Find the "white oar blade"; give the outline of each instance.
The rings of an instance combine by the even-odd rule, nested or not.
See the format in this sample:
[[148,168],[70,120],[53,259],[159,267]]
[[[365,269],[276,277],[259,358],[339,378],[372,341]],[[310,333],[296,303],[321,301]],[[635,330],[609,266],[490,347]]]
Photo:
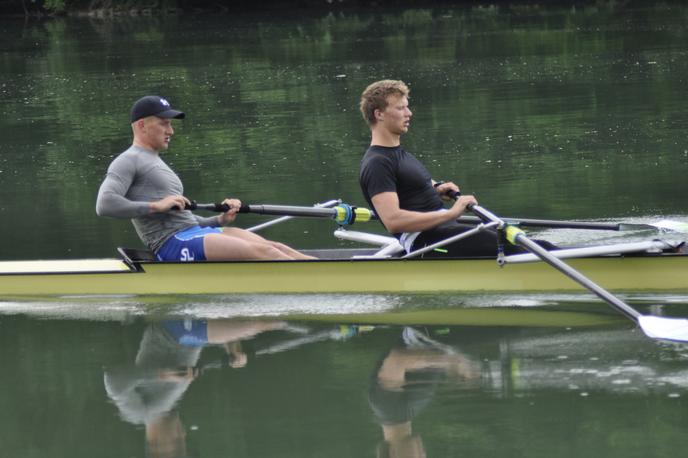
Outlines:
[[653,226],[665,231],[681,232],[684,233],[688,232],[688,223],[682,221],[670,220],[665,219],[651,224]]
[[642,315],[638,318],[638,322],[641,328],[648,337],[666,340],[688,342],[688,319],[678,318],[671,318],[652,316]]

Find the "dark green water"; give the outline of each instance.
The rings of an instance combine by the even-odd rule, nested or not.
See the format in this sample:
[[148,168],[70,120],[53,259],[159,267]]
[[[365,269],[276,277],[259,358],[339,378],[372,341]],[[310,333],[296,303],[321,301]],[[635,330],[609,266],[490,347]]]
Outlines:
[[[603,324],[579,327],[566,321],[546,327],[510,327],[498,322],[498,310],[488,311],[500,326],[371,326],[305,321],[222,319],[219,304],[195,304],[196,315],[214,315],[208,320],[140,316],[136,300],[121,300],[107,311],[102,302],[98,313],[85,304],[68,306],[51,303],[13,304],[14,310],[0,318],[0,338],[5,349],[0,419],[2,443],[9,456],[141,457],[145,456],[240,457],[373,457],[386,442],[409,457],[581,457],[671,457],[686,448],[688,377],[685,372],[688,356],[685,347],[650,341],[625,320],[592,313]],[[201,342],[198,329],[206,329],[209,343]]]
[[[111,257],[118,245],[139,246],[130,222],[99,219],[94,212],[96,192],[110,160],[131,143],[128,114],[132,101],[145,94],[159,92],[187,113],[164,157],[183,178],[187,196],[202,202],[236,195],[245,202],[308,205],[333,198],[363,204],[357,181],[359,160],[368,142],[368,131],[356,108],[361,90],[377,78],[400,78],[411,85],[412,128],[402,144],[425,161],[436,179],[453,180],[497,213],[543,218],[684,219],[688,144],[685,137],[688,66],[688,7],[659,5],[632,8],[614,4],[573,8],[541,7],[346,11],[329,14],[116,19],[112,21],[59,19],[38,23],[0,21],[0,215],[1,259]],[[686,348],[647,340],[626,320],[589,298],[471,298],[420,295],[401,302],[388,296],[291,298],[187,298],[152,304],[136,298],[80,299],[24,303],[0,300],[0,338],[5,350],[0,389],[0,455],[19,457],[91,457],[185,456],[157,453],[165,449],[201,457],[374,457],[386,434],[412,435],[394,442],[410,456],[449,457],[676,457],[688,446]],[[428,342],[402,326],[351,327],[351,323],[270,320],[264,316],[306,311],[327,314],[349,310],[351,300],[361,311],[436,307],[482,307],[495,326],[412,325]],[[298,220],[270,228],[264,235],[304,248],[339,246],[330,221]],[[506,326],[498,311],[504,308],[588,312],[599,325],[580,327],[568,317],[549,327]],[[178,345],[160,322],[165,319],[208,320],[213,341],[194,350]],[[686,303],[685,298],[649,298],[643,304]],[[245,365],[227,357],[226,348],[246,355]],[[243,214],[238,223],[244,227],[264,219]],[[679,305],[651,313],[686,314]]]

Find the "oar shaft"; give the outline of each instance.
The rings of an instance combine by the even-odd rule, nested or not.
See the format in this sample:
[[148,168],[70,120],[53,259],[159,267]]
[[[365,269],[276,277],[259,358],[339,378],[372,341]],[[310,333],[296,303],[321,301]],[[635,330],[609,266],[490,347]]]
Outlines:
[[[669,232],[680,232],[684,233],[688,232],[688,223],[681,221],[665,220],[647,223],[631,223],[627,222],[613,223],[540,219],[510,217],[501,217],[501,219],[509,224],[525,227],[530,227],[560,229],[606,230],[611,231],[630,231],[649,230]],[[482,220],[476,216],[464,215],[457,219],[458,222],[470,224],[479,224]]]
[[[371,210],[364,208],[355,207],[345,204],[341,204],[331,208],[278,205],[249,205],[243,204],[238,211],[240,213],[250,213],[266,215],[291,216],[304,217],[319,217],[332,218],[338,223],[344,225],[352,224],[355,222],[366,222],[372,220],[377,219],[377,215]],[[229,205],[222,203],[201,204],[192,202],[185,208],[189,210],[204,210],[216,212],[225,212],[229,210]]]
[[[649,224],[617,223],[589,222],[508,217],[502,217],[501,220],[511,224],[524,227],[557,228],[618,231],[645,229],[658,229],[659,227]],[[335,217],[342,211],[340,207],[325,209],[314,207],[291,206],[283,205],[242,205],[238,213],[252,213],[268,215],[308,217]],[[193,202],[185,209],[192,210],[203,210],[215,212],[226,212],[230,208],[224,203],[199,203]],[[478,224],[483,221],[477,216],[462,215],[456,220],[460,223],[471,224]],[[357,212],[365,212],[369,216],[364,218],[358,213],[356,218],[360,221],[377,220],[377,215],[371,210],[357,208]],[[669,222],[674,224],[671,230],[680,230],[675,227],[678,222]],[[688,230],[687,224],[685,230]]]
[[[674,221],[663,221],[664,225],[629,223],[613,223],[555,220],[509,217],[503,217],[499,219],[509,224],[525,227],[558,228],[618,231],[645,229],[659,229],[688,232],[688,224]],[[336,219],[345,219],[342,213],[346,213],[346,208],[352,209],[356,214],[355,220],[360,221],[378,220],[377,216],[372,210],[347,206],[345,203],[333,208],[328,208],[276,205],[244,205],[240,208],[239,213],[252,213],[268,215],[308,217],[332,217]],[[226,204],[220,203],[201,204],[193,202],[185,209],[194,210],[205,210],[215,212],[225,212],[230,209]],[[456,220],[460,223],[471,224],[478,224],[482,222],[481,218],[475,216],[463,215]]]
[[552,255],[545,249],[519,232],[516,237],[516,242],[521,246],[527,249],[547,263],[584,287],[588,289],[610,305],[630,318],[637,321],[641,314],[621,300],[580,273],[558,258]]
[[[595,294],[614,308],[633,320],[637,322],[641,314],[618,298],[595,283],[559,259],[552,255],[545,249],[530,239],[519,229],[512,227],[514,230],[511,235],[507,233],[507,239],[533,253],[545,262]],[[506,225],[505,221],[483,208],[477,205],[473,205],[469,209],[484,221],[498,222],[502,226]]]
[[[551,220],[507,217],[500,218],[507,223],[527,227],[554,228],[584,229],[595,230],[606,230],[619,231],[623,229],[621,223],[606,223],[574,221]],[[483,221],[480,218],[475,216],[463,215],[456,220],[461,223],[477,224]]]
[[[292,219],[295,217],[288,215],[286,216],[282,216],[265,222],[245,229],[251,232],[256,232],[275,225]],[[334,199],[326,202],[320,203],[315,204],[314,207],[331,208],[342,202],[338,199]]]
[[[608,230],[619,231],[624,229],[621,223],[600,223],[592,222],[570,221],[540,219],[522,218],[505,217],[497,219],[516,225],[527,227],[554,228],[584,229],[593,230]],[[456,220],[460,223],[477,224],[484,222],[480,217],[467,215],[462,215]],[[449,192],[450,197],[456,200],[462,195],[457,191]],[[435,186],[444,183],[438,181]]]
[[[326,217],[331,217],[336,214],[336,210],[332,208],[306,207],[297,206],[275,205],[250,205],[244,204],[239,209],[238,213],[250,213],[268,215],[291,216]],[[204,210],[214,212],[224,212],[228,211],[230,207],[226,204],[222,203],[211,203],[205,204],[193,202],[187,209],[192,210]]]
[[239,211],[241,213],[250,213],[268,215],[285,215],[303,217],[331,217],[336,216],[337,211],[336,208],[329,208],[307,207],[298,206],[276,205],[252,205],[243,205]]

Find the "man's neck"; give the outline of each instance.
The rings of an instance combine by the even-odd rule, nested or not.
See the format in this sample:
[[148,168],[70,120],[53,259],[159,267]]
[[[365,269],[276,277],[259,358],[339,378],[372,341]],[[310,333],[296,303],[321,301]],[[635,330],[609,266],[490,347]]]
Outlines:
[[159,154],[160,152],[153,148],[145,142],[141,141],[140,139],[134,138],[132,145],[152,152],[156,154]]
[[374,145],[386,147],[396,147],[400,145],[400,135],[392,133],[385,129],[377,129],[373,128],[371,132],[371,145]]

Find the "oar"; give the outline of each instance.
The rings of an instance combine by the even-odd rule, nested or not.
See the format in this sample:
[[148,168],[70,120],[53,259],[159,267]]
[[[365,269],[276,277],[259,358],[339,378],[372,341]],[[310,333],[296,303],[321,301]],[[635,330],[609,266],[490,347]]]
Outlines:
[[[295,217],[288,215],[286,216],[282,216],[265,222],[251,227],[246,228],[246,230],[252,232],[256,232],[261,230],[292,219]],[[341,200],[333,200],[335,199],[329,201],[315,204],[314,207],[320,207],[331,208],[341,203]]]
[[[614,223],[556,220],[519,218],[515,217],[503,217],[502,220],[507,223],[524,227],[553,228],[578,229],[621,231],[654,230],[682,232],[688,232],[688,223],[679,221],[669,220],[663,220],[651,223],[626,223],[628,222]],[[463,215],[456,220],[461,223],[472,224],[478,224],[483,221],[478,217],[474,216]]]
[[[613,223],[593,222],[562,220],[536,219],[529,218],[507,217],[500,218],[506,223],[526,227],[553,228],[580,229],[621,231],[654,230],[682,232],[688,232],[688,223],[684,222],[664,219],[653,223]],[[469,224],[478,224],[484,222],[481,218],[476,216],[462,215],[456,221]],[[458,191],[448,191],[447,195],[456,200],[462,193]],[[434,184],[435,188],[444,183],[444,181],[439,181]]]
[[[579,221],[539,219],[512,217],[503,217],[502,219],[505,223],[527,227],[599,230],[619,231],[656,230],[688,233],[688,223],[674,220],[663,220],[651,223],[630,223],[626,222],[616,223],[591,222]],[[342,203],[330,208],[324,209],[309,207],[278,205],[243,205],[238,212],[243,213],[254,213],[267,215],[309,217],[319,217],[332,218],[340,224],[348,225],[357,222],[365,222],[378,219],[377,215],[371,210]],[[186,209],[193,210],[197,209],[218,212],[225,212],[230,208],[226,205],[220,203],[202,204],[193,202]],[[483,221],[478,217],[463,215],[456,220],[461,223],[472,224],[478,224]]]
[[592,281],[533,241],[529,239],[521,229],[509,224],[489,211],[477,205],[472,205],[469,209],[483,221],[498,223],[499,227],[505,231],[506,237],[509,242],[522,247],[539,257],[543,261],[555,268],[599,297],[615,309],[634,321],[637,322],[646,335],[652,338],[677,341],[688,342],[688,319],[670,318],[643,315],[621,300]]
[[[347,225],[354,224],[354,222],[367,222],[378,217],[370,210],[365,208],[352,206],[343,203],[332,208],[276,205],[248,205],[244,204],[239,208],[239,213],[250,213],[268,215],[295,216],[304,217],[322,217],[334,219],[338,224]],[[201,204],[192,201],[191,205],[187,205],[185,209],[192,210],[204,210],[216,212],[225,212],[229,210],[229,205],[222,203]]]
[[281,352],[297,348],[306,344],[314,343],[329,340],[337,340],[342,341],[358,335],[364,332],[369,332],[375,329],[375,326],[369,325],[359,325],[353,324],[351,325],[341,325],[334,329],[329,329],[315,333],[305,335],[302,337],[280,342],[259,350],[255,352],[256,356]]

